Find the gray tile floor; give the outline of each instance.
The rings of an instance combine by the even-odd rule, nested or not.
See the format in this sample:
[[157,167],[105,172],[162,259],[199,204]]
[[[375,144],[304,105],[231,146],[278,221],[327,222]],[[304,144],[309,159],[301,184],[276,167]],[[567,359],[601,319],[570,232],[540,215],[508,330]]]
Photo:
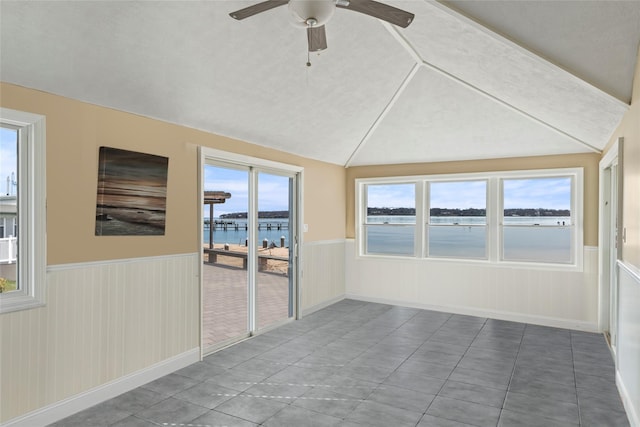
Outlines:
[[629,426],[614,380],[614,365],[602,335],[350,300],[344,300],[314,314],[211,355],[204,360],[58,422],[54,426],[135,426],[142,427],[161,426],[208,427],[231,426],[381,426],[385,427],[426,426]]

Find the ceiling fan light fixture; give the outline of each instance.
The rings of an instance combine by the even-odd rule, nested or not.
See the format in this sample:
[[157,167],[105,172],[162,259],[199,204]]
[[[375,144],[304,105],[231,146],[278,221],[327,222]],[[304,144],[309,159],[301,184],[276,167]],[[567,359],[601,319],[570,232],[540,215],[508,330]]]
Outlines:
[[288,4],[292,19],[291,21],[294,26],[304,28],[308,28],[311,24],[312,20],[316,21],[312,25],[316,27],[324,25],[332,16],[335,10],[335,0],[290,0]]
[[[308,52],[317,52],[327,48],[327,42],[325,25],[338,7],[367,15],[390,23],[405,28],[412,22],[414,14],[374,0],[263,0],[263,1],[231,13],[230,16],[235,19],[241,20],[275,8],[287,4],[290,14],[290,21],[295,27],[307,29]],[[310,65],[309,60],[306,65]]]

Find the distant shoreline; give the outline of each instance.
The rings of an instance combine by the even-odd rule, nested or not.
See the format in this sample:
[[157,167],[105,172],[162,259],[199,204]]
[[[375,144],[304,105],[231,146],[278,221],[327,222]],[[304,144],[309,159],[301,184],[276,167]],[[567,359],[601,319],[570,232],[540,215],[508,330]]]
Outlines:
[[[568,217],[572,215],[569,209],[529,208],[509,208],[504,210],[504,216],[539,217]],[[453,208],[441,208],[435,207],[430,209],[430,216],[447,217],[486,216],[486,209],[469,208],[465,209]],[[369,207],[367,210],[367,216],[415,216],[416,212],[415,208],[385,208]]]
[[[289,219],[289,211],[258,211],[258,219]],[[222,214],[217,218],[224,219],[247,219],[248,215],[247,212],[237,212],[235,213]]]

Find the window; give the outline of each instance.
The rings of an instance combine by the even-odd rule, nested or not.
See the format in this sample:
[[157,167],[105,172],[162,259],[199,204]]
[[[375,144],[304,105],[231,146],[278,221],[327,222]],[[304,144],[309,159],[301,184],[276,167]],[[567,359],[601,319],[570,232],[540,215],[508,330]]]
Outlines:
[[360,179],[356,181],[356,195],[359,202],[356,234],[360,256],[397,256],[432,259],[462,259],[483,262],[508,264],[521,263],[550,265],[582,269],[582,168],[565,169],[482,173],[412,177]]
[[0,182],[7,185],[0,194],[0,223],[1,227],[0,250],[0,312],[7,312],[44,305],[46,268],[45,243],[46,218],[45,203],[45,120],[43,116],[1,108],[0,113]]
[[429,225],[427,233],[428,245],[428,255],[434,257],[487,258],[486,245],[486,232],[487,228],[486,211],[487,183],[485,179],[478,181],[436,182],[429,183]]
[[415,252],[416,211],[415,206],[415,183],[398,183],[400,184],[377,185],[366,185],[366,204],[367,208],[365,226],[365,252],[369,254],[407,255],[413,256]]
[[572,263],[572,238],[573,222],[571,217],[572,183],[573,177],[546,177],[544,178],[508,179],[502,180],[503,219],[502,217],[502,259],[509,261],[531,261],[561,263]]

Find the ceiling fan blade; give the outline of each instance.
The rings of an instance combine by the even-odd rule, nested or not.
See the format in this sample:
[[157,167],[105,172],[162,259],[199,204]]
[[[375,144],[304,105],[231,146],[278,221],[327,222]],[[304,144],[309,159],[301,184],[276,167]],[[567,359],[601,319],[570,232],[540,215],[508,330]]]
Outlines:
[[346,1],[338,1],[336,7],[358,12],[383,20],[395,25],[405,28],[414,20],[414,14],[395,7],[371,0],[348,0]]
[[282,6],[288,3],[288,0],[267,0],[230,13],[229,15],[233,18],[237,20],[241,20],[277,7]]
[[323,50],[327,48],[326,34],[324,25],[316,27],[308,27],[307,30],[308,44],[308,48],[309,52],[314,52]]

